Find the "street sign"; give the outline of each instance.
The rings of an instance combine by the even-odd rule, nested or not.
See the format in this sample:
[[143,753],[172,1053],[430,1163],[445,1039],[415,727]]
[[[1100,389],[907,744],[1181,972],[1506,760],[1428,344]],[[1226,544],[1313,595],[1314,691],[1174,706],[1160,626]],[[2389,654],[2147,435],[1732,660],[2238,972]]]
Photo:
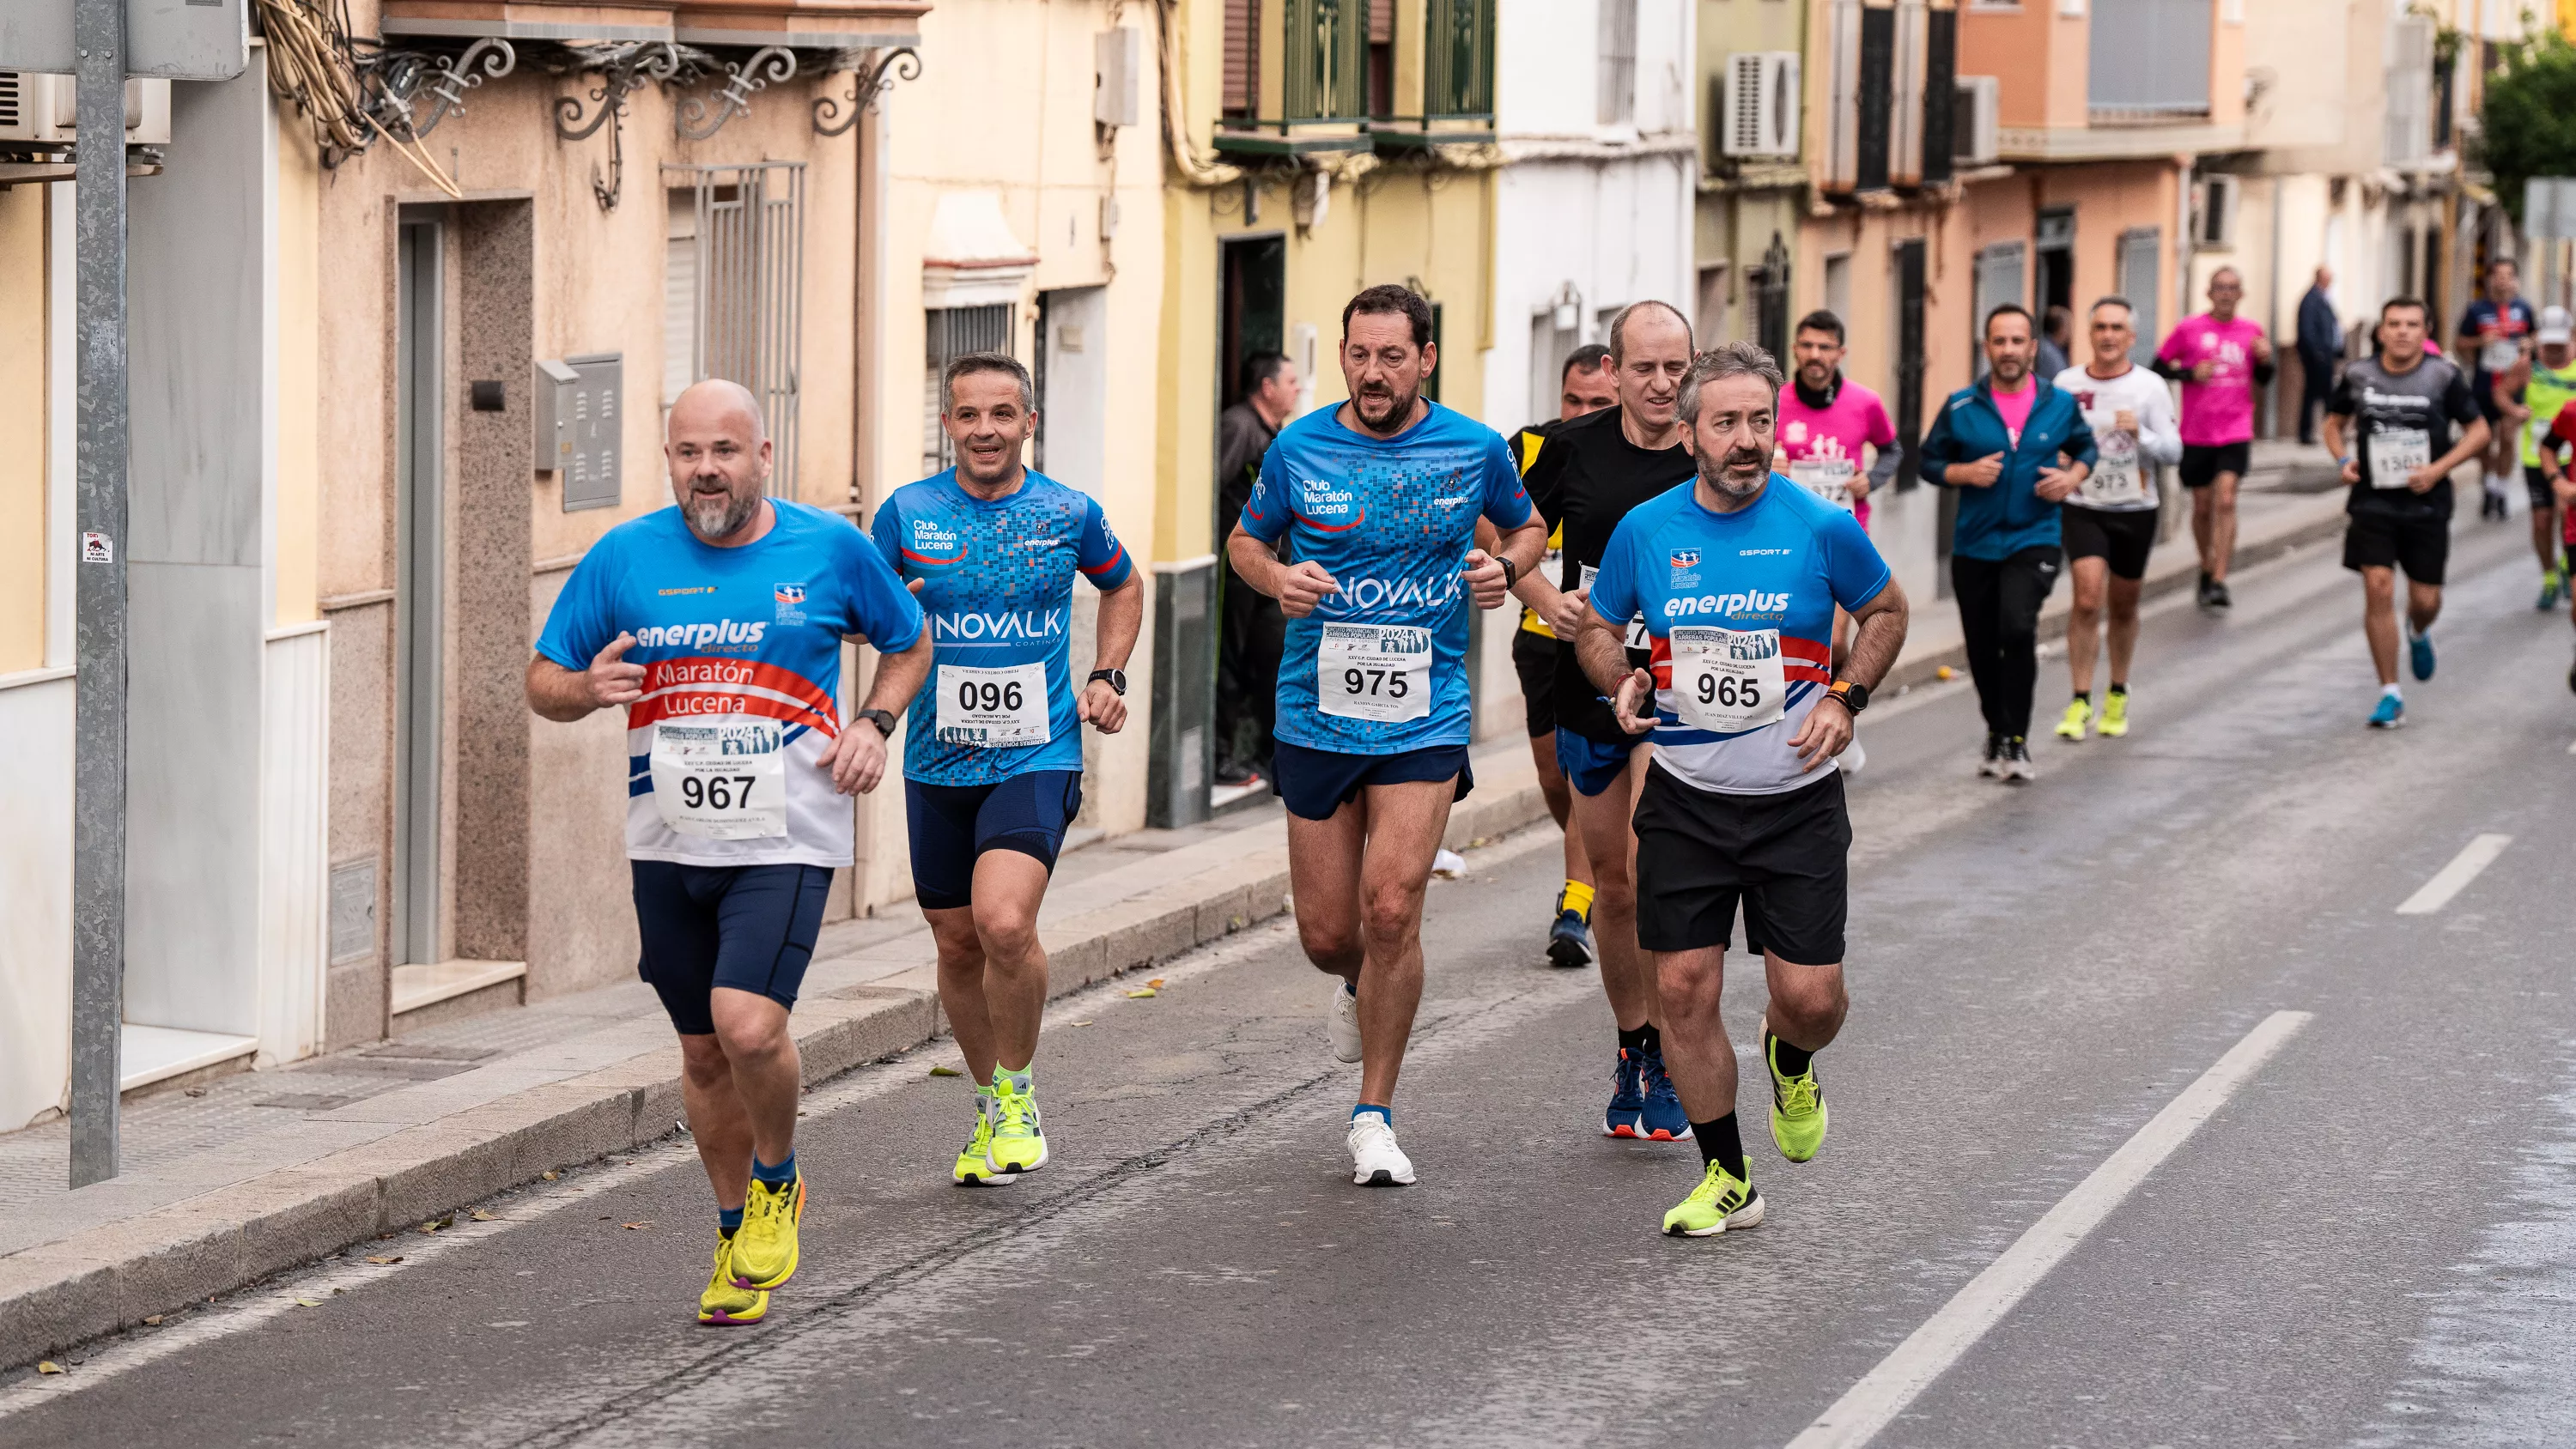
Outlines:
[[[247,68],[248,0],[126,0],[127,76],[206,81],[230,80]],[[73,75],[79,68],[73,25],[74,0],[0,0],[0,70]]]

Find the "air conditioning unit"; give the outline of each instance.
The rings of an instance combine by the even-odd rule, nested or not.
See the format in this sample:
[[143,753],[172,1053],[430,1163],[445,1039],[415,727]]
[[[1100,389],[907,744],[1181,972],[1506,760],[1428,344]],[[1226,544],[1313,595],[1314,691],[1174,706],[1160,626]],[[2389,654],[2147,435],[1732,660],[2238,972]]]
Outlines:
[[1728,58],[1721,105],[1722,154],[1735,157],[1793,157],[1799,153],[1800,93],[1800,55],[1794,51],[1736,52]]
[[1994,165],[1999,156],[1999,78],[1990,76],[1963,76],[1956,79],[1957,106],[1953,134],[1955,163],[1964,166]]
[[2232,175],[2216,174],[2201,178],[2194,184],[2193,243],[2197,249],[2232,249],[2241,187],[2241,179]]
[[[76,138],[76,84],[72,76],[0,70],[0,141],[58,146],[71,144]],[[123,85],[127,144],[164,145],[170,141],[170,82],[165,79],[130,79]]]

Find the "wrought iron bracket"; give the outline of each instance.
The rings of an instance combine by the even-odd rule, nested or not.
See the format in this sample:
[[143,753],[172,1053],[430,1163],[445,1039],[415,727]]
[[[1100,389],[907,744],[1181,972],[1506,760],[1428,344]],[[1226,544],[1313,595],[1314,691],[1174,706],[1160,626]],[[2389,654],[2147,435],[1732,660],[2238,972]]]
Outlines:
[[411,131],[415,138],[426,137],[450,114],[465,110],[465,93],[489,80],[501,80],[514,72],[517,61],[516,51],[505,38],[479,38],[459,56],[446,59],[438,71],[427,80],[427,114],[411,117]]
[[646,83],[668,81],[678,75],[684,63],[678,48],[667,42],[631,42],[584,53],[580,69],[600,74],[601,83],[589,91],[589,99],[595,106],[587,121],[582,121],[584,102],[577,96],[558,97],[553,104],[557,138],[571,142],[587,139],[613,118],[623,118],[626,97]]
[[735,116],[748,113],[752,94],[770,85],[787,82],[797,73],[795,53],[781,46],[766,46],[754,52],[747,60],[727,67],[727,79],[710,101],[692,97],[684,99],[675,117],[678,135],[690,140],[708,140]]
[[873,63],[863,62],[854,68],[854,88],[845,98],[821,97],[812,103],[814,132],[828,138],[844,134],[856,124],[862,114],[876,108],[878,100],[900,80],[915,80],[921,73],[921,62],[915,49],[908,46],[875,52]]
[[416,140],[428,136],[449,114],[464,111],[465,92],[490,79],[499,79],[514,73],[518,54],[506,39],[478,38],[460,55],[441,55],[405,50],[366,53],[360,57],[362,109],[387,134]]

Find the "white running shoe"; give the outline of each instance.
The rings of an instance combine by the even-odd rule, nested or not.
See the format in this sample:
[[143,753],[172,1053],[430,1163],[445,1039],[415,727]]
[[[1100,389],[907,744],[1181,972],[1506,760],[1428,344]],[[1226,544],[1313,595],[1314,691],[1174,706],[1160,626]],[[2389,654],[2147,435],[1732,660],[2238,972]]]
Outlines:
[[1384,1118],[1375,1112],[1366,1112],[1353,1117],[1346,1140],[1354,1162],[1353,1181],[1356,1186],[1413,1185],[1416,1178],[1412,1164],[1400,1148],[1390,1126]]
[[1358,1012],[1358,1000],[1346,983],[1337,979],[1332,991],[1332,1001],[1328,1011],[1328,1032],[1335,1058],[1344,1063],[1356,1063],[1362,1060],[1362,1040]]

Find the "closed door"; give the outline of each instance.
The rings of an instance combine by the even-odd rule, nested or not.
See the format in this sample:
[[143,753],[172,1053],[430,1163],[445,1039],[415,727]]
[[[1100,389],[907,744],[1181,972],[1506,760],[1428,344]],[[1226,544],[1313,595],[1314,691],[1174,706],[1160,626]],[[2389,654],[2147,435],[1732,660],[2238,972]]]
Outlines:
[[392,932],[393,964],[441,961],[441,705],[443,558],[443,391],[442,304],[443,228],[438,222],[404,222],[399,229],[397,321],[397,681],[396,752],[393,776],[394,850]]

